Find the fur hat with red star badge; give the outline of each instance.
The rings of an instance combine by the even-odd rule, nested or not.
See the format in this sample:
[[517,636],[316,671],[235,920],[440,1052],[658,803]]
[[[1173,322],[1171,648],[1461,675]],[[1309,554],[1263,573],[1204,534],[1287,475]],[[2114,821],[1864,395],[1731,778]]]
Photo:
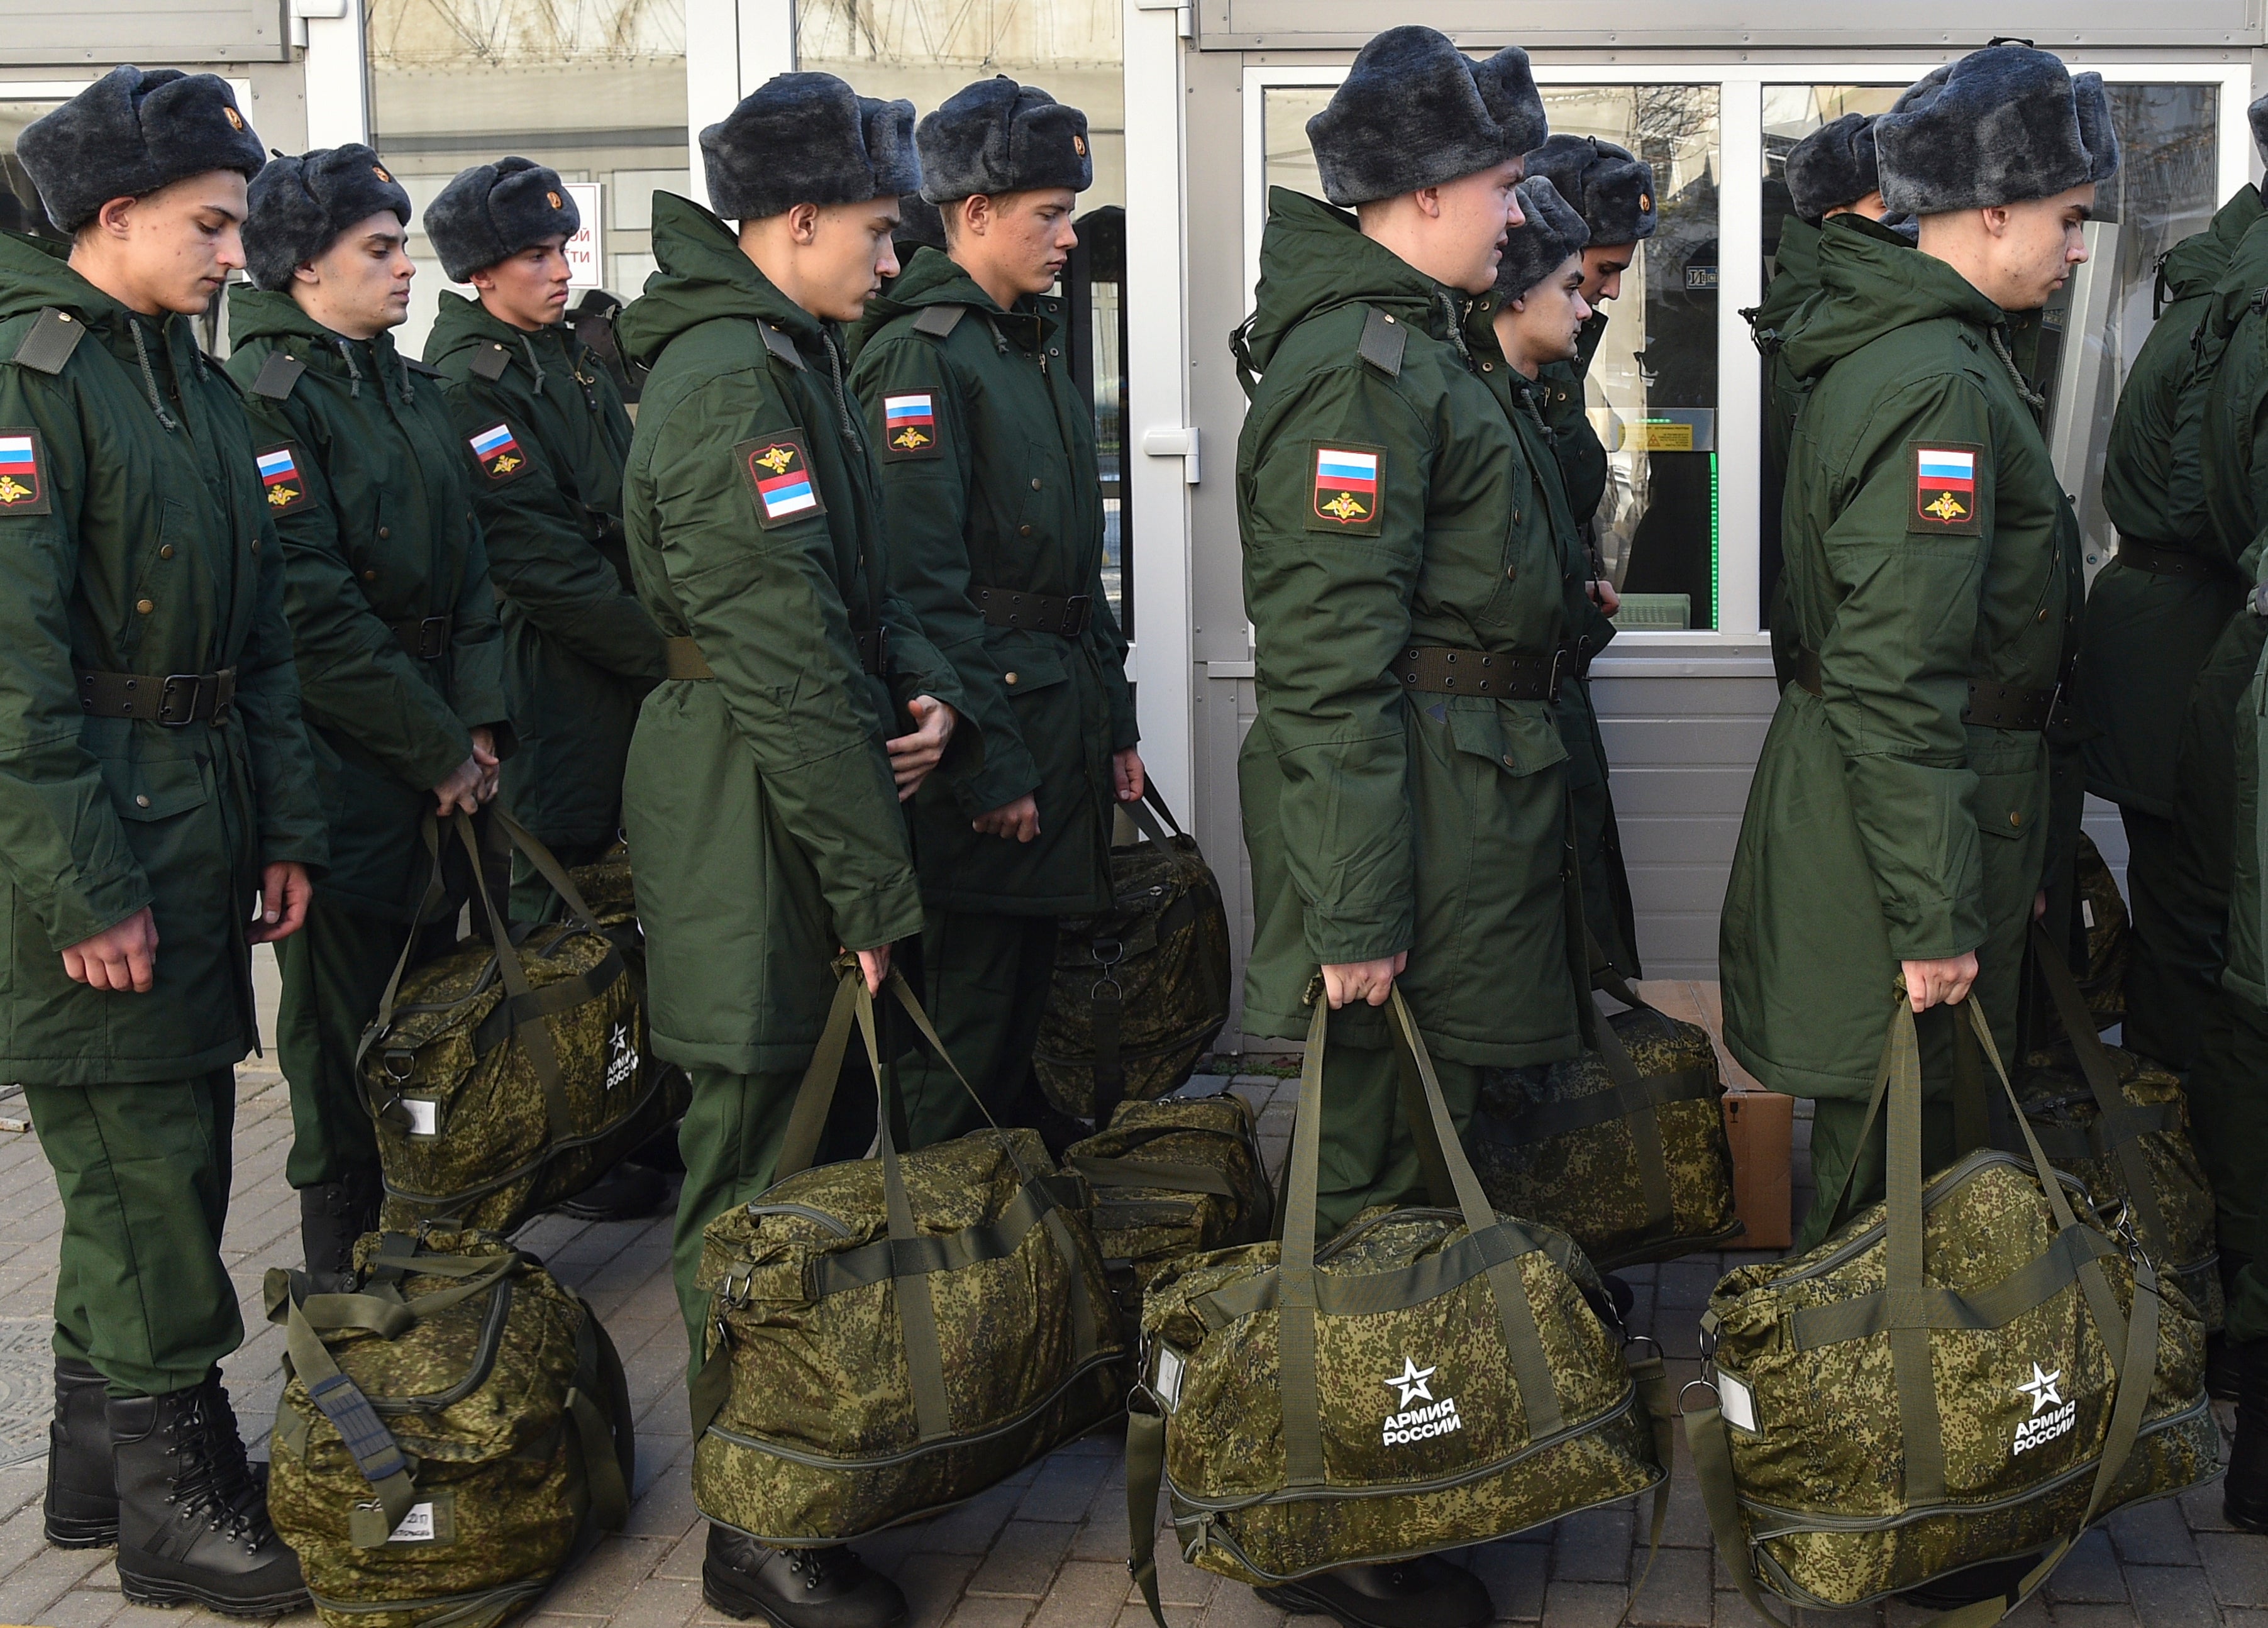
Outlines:
[[213,74],[122,65],[21,130],[15,151],[37,188],[49,220],[64,234],[77,232],[112,198],[142,196],[192,176],[226,169],[254,177],[266,161],[265,154],[226,81]]

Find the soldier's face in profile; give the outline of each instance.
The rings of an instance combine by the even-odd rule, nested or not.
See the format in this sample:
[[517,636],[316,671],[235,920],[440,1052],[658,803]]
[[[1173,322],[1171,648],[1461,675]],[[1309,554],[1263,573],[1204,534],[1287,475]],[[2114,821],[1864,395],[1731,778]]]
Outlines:
[[484,269],[472,273],[471,281],[490,309],[514,326],[531,330],[555,323],[563,317],[568,302],[571,271],[563,252],[566,236],[554,233]]
[[892,238],[901,219],[897,198],[891,194],[864,203],[819,207],[811,220],[807,242],[798,233],[805,302],[814,315],[845,322],[856,321],[884,279],[898,274]]
[[193,315],[205,313],[231,273],[246,264],[239,232],[247,210],[246,179],[235,171],[217,171],[189,177],[140,197],[113,200],[76,236],[74,261],[81,247],[118,269],[111,275],[131,291],[136,309]]
[[1526,224],[1514,190],[1524,174],[1524,160],[1516,158],[1432,188],[1439,203],[1432,219],[1434,274],[1440,281],[1469,293],[1483,293],[1493,287],[1503,243],[1509,228]]
[[1582,294],[1587,305],[1594,308],[1602,301],[1619,298],[1622,277],[1636,256],[1637,245],[1631,244],[1587,247],[1581,253],[1583,274]]
[[293,295],[325,324],[351,337],[363,338],[407,320],[414,266],[406,248],[407,226],[391,210],[381,210],[345,229],[324,252],[294,270]]
[[2005,206],[2006,224],[1998,239],[2002,288],[1995,293],[2004,309],[2022,310],[2042,307],[2088,254],[2082,232],[2096,196],[2094,183],[2086,183],[2051,197]]
[[1584,296],[1585,268],[1580,254],[1571,255],[1552,274],[1519,297],[1507,300],[1495,315],[1493,326],[1506,359],[1525,375],[1532,378],[1544,365],[1575,357],[1583,324],[1588,320],[1592,308]]
[[949,253],[961,263],[981,262],[988,274],[1027,294],[1042,294],[1057,284],[1079,239],[1071,222],[1078,196],[1069,187],[977,196],[947,207]]

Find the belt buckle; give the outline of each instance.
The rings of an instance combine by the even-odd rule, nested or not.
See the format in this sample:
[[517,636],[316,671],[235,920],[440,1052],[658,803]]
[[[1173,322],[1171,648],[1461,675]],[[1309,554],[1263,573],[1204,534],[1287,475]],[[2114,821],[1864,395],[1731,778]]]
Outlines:
[[1559,699],[1564,671],[1570,652],[1568,646],[1563,645],[1554,647],[1549,669],[1547,683],[1547,698],[1554,704]]
[[[205,674],[178,674],[166,676],[162,682],[154,719],[162,726],[171,728],[185,727],[197,721],[196,716],[202,701]],[[188,686],[189,697],[186,709],[176,714],[173,707],[177,686]]]
[[438,660],[446,652],[449,619],[446,615],[426,616],[420,622],[417,655],[419,659]]
[[1086,594],[1076,594],[1066,598],[1063,637],[1076,638],[1082,636],[1089,625],[1093,596]]

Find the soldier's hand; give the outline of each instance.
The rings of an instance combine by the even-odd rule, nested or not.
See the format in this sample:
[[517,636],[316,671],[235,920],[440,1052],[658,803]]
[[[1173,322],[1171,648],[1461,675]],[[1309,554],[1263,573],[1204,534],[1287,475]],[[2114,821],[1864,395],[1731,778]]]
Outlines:
[[901,802],[911,798],[940,761],[958,720],[953,708],[930,696],[916,696],[907,706],[917,726],[914,733],[888,740],[886,748]]
[[889,973],[892,947],[887,944],[878,947],[857,952],[858,961],[870,995],[878,995]]
[[477,793],[479,802],[484,804],[496,795],[500,785],[500,757],[496,749],[493,730],[488,726],[475,726],[470,731],[473,745],[473,760],[481,766],[482,777]]
[[1394,980],[1406,969],[1409,954],[1405,951],[1389,958],[1363,962],[1324,965],[1321,968],[1325,994],[1332,1009],[1336,1010],[1358,999],[1375,1007],[1385,1005],[1390,994]]
[[1590,580],[1587,586],[1589,597],[1608,616],[1613,616],[1618,612],[1621,603],[1619,595],[1611,583],[1602,578]]
[[249,943],[259,944],[278,941],[295,933],[303,926],[313,889],[305,866],[290,861],[264,865],[262,872],[260,920],[247,933]]
[[2032,919],[2037,921],[2044,917],[2048,904],[2047,895],[2043,889],[2037,892],[2033,904]]
[[1138,749],[1130,748],[1113,754],[1113,770],[1116,796],[1122,802],[1138,802],[1144,797],[1146,785],[1145,767]]
[[146,992],[153,987],[155,956],[159,939],[151,909],[148,906],[102,932],[67,947],[61,953],[67,976],[94,989],[121,992]]
[[1918,1014],[1939,1004],[1958,1004],[1968,996],[1978,975],[1978,960],[1974,951],[1956,957],[1928,960],[1905,960],[1901,964],[1907,994],[1913,1011]]
[[982,814],[971,822],[974,829],[981,834],[1012,839],[1027,844],[1035,838],[1040,829],[1039,818],[1035,794],[1027,793],[1021,798]]
[[481,800],[480,792],[486,771],[481,764],[477,746],[474,755],[469,757],[433,789],[437,798],[438,816],[445,819],[460,811],[468,814],[475,812]]

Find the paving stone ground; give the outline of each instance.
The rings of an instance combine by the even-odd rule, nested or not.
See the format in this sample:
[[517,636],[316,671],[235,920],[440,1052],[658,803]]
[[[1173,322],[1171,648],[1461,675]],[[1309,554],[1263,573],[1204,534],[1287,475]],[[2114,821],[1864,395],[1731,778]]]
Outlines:
[[[685,1628],[731,1622],[702,1603],[698,1580],[705,1529],[689,1499],[683,1337],[667,1276],[667,1219],[592,1226],[547,1216],[526,1227],[519,1239],[594,1305],[622,1352],[639,1420],[638,1469],[629,1528],[581,1555],[537,1606],[529,1628]],[[909,1628],[1137,1628],[1148,1620],[1127,1581],[1123,1436],[1106,1431],[1071,1445],[953,1514],[861,1543],[866,1560],[896,1578],[912,1603]],[[2268,1628],[2268,1540],[2228,1529],[2216,1485],[2123,1513],[2088,1537],[2040,1599],[2013,1620],[2022,1628]],[[276,1393],[281,1332],[260,1321],[262,1271],[298,1259],[298,1207],[281,1175],[291,1130],[286,1091],[271,1067],[240,1070],[235,1197],[225,1244],[250,1337],[225,1366],[230,1387],[260,1456]],[[1466,1551],[1462,1558],[1486,1580],[1504,1623],[1613,1628],[1646,1557],[1644,1533],[1628,1506],[1572,1517],[1548,1529]],[[214,1628],[202,1613],[126,1607],[108,1552],[50,1549],[40,1533],[40,1461],[0,1470],[0,1623],[63,1628]],[[0,1132],[0,1317],[42,1317],[51,1306],[61,1211],[34,1133]],[[1661,1551],[1630,1622],[1670,1628],[1757,1624],[1712,1552],[1695,1485],[1681,1463]],[[1724,1253],[1625,1273],[1637,1288],[1634,1329],[1660,1339],[1680,1382],[1698,1374],[1697,1316],[1721,1271],[1762,1255]],[[1171,1628],[1321,1628],[1323,1618],[1287,1618],[1242,1587],[1179,1563],[1168,1541],[1160,1544],[1162,1592]],[[1258,1108],[1271,1167],[1289,1145],[1292,1082],[1247,1074],[1233,1085]],[[1926,1615],[1895,1603],[1877,1611],[1800,1614],[1802,1624],[1909,1628]],[[1686,987],[1682,1015],[1706,1018],[1712,991]],[[1799,1119],[1796,1204],[1800,1214],[1808,1160]],[[287,1620],[285,1628],[313,1628],[310,1616]]]

